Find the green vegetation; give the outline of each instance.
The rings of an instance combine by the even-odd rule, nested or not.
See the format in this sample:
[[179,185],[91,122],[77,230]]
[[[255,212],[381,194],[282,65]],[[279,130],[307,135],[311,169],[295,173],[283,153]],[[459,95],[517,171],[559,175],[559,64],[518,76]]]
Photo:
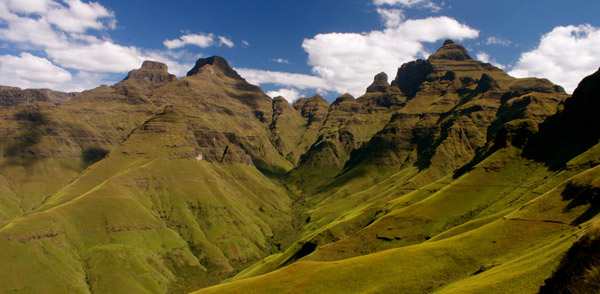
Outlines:
[[[188,76],[177,80],[162,63],[147,62],[120,83],[80,93],[60,104],[51,103],[46,93],[0,92],[2,135],[0,162],[0,263],[7,266],[0,276],[0,292],[31,293],[216,293],[532,293],[586,293],[598,290],[598,191],[600,180],[600,140],[595,112],[598,74],[588,77],[571,98],[547,80],[512,78],[497,68],[471,59],[462,46],[448,42],[428,59],[403,65],[391,85],[381,73],[363,97],[342,96],[329,106],[321,96],[300,99],[291,106],[284,98],[269,99],[260,88],[248,84],[220,56],[199,60]],[[16,96],[29,97],[26,104]]]

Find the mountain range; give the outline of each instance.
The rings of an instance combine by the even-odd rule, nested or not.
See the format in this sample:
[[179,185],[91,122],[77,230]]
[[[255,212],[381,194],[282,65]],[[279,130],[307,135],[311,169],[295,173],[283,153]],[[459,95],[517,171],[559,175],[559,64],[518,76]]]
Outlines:
[[600,122],[596,113],[600,106],[600,71],[585,78],[571,96],[547,79],[512,77],[493,65],[473,60],[464,47],[449,40],[429,58],[402,64],[390,84],[386,73],[377,74],[363,96],[341,95],[331,104],[318,95],[288,103],[283,97],[271,99],[258,87],[250,84],[221,57],[200,58],[186,76],[178,79],[162,63],[147,61],[118,83],[78,93],[0,87],[0,264],[0,293],[210,293],[595,293],[600,290],[599,220],[600,216]]

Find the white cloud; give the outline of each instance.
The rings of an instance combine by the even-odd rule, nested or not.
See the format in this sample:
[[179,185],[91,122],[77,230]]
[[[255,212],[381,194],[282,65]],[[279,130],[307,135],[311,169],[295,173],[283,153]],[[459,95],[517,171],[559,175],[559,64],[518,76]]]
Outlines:
[[[168,67],[168,71],[173,74],[180,77],[186,75],[189,70],[193,68],[195,62],[199,57],[198,55],[189,53],[185,51],[180,52],[166,51],[168,52],[156,51],[151,51],[147,52],[144,52],[143,60],[151,60],[160,62],[165,63]],[[189,62],[181,63],[175,60],[180,60],[193,61]]]
[[497,37],[492,36],[487,38],[485,44],[488,45],[494,45],[509,46],[512,42],[509,40],[507,40]]
[[398,4],[410,7],[415,5],[424,3],[425,2],[430,2],[427,0],[375,0],[372,2],[376,5],[396,5]]
[[433,11],[433,12],[437,12],[441,10],[441,6],[437,4],[431,0],[373,0],[373,4],[378,6],[387,5],[393,6],[394,5],[399,5],[404,6],[410,8],[420,8],[429,9]]
[[241,42],[244,48],[245,47],[251,46],[250,45],[250,43],[248,41],[244,40],[241,41]]
[[310,39],[305,39],[302,46],[309,56],[309,63],[312,67],[312,71],[323,79],[335,91],[339,93],[348,92],[356,97],[361,96],[370,83],[374,75],[382,71],[386,72],[389,76],[394,76],[399,66],[406,62],[430,55],[424,48],[422,42],[433,42],[448,38],[458,40],[477,37],[479,32],[449,17],[435,17],[423,19],[408,20],[395,27],[383,30],[360,34],[356,33],[338,33],[320,34]]
[[243,68],[236,68],[235,70],[250,83],[258,85],[265,84],[273,84],[297,88],[300,89],[305,89],[312,88],[310,89],[331,90],[330,86],[326,82],[326,81],[319,77],[309,75],[272,71]]
[[[66,91],[80,91],[84,87],[94,87],[101,83],[111,84],[123,77],[111,73],[123,73],[139,67],[143,60],[154,60],[166,63],[172,72],[179,76],[184,75],[194,64],[176,62],[177,58],[172,58],[174,50],[162,51],[153,51],[135,47],[116,44],[108,38],[103,31],[100,35],[96,32],[115,28],[116,22],[113,12],[96,2],[84,2],[80,0],[0,0],[0,38],[5,46],[19,48],[24,52],[35,49],[37,56],[41,51],[43,57],[37,57],[25,52],[19,57],[3,56],[3,75],[2,83],[11,83],[23,87],[45,87]],[[8,74],[13,68],[15,58],[22,60],[25,74],[12,76]],[[232,41],[224,37],[219,37],[218,41],[211,33],[212,43],[217,45],[234,46]],[[31,70],[33,65],[45,70]],[[73,69],[73,76],[65,69]],[[44,73],[53,73],[50,77],[42,75]],[[33,79],[41,75],[47,79]],[[184,37],[182,41],[191,41]],[[200,42],[192,38],[191,42]]]
[[200,33],[202,34],[187,34],[182,36],[177,39],[170,40],[166,40],[162,43],[169,49],[174,49],[182,47],[188,45],[194,45],[203,48],[207,48],[213,46],[220,46],[224,45],[230,48],[234,47],[234,43],[229,39],[223,36],[214,37],[216,36],[212,33],[206,34]]
[[67,41],[67,36],[63,33],[54,31],[52,27],[45,18],[29,17],[22,17],[9,11],[7,7],[3,5],[4,3],[0,2],[0,19],[6,23],[7,28],[0,28],[0,39],[7,41],[19,42],[20,43],[43,47],[58,47]]
[[169,40],[165,40],[163,43],[167,48],[172,49],[179,48],[189,44],[190,45],[194,45],[202,48],[206,48],[215,45],[216,41],[215,40],[214,34],[188,34],[184,35],[177,39]]
[[79,0],[63,0],[68,4],[68,8],[64,7],[60,5],[49,9],[46,15],[48,22],[57,26],[61,29],[67,32],[84,32],[88,29],[100,30],[106,28],[115,28],[116,24],[116,20],[114,18],[114,13],[110,11],[98,3],[92,2],[88,3],[84,3]]
[[219,41],[219,45],[224,45],[230,48],[234,47],[234,43],[229,39],[223,36],[220,36],[218,37]]
[[278,63],[284,64],[288,64],[291,63],[287,60],[282,58],[278,58],[276,59],[271,59],[274,61]]
[[97,72],[125,72],[140,66],[143,60],[142,55],[138,49],[134,47],[126,47],[106,41],[105,42],[92,44],[81,46],[74,45],[64,48],[50,48],[46,50],[49,57],[57,63],[65,67],[81,70]]
[[584,77],[596,71],[600,62],[600,29],[587,24],[576,26],[560,26],[556,27],[550,32],[542,36],[539,46],[535,49],[531,51],[523,53],[515,67],[508,74],[517,77],[544,77],[550,79],[551,81],[564,87],[567,92],[572,92]]
[[297,100],[299,97],[300,99],[300,92],[294,89],[280,89],[276,91],[270,91],[266,93],[266,94],[272,98],[276,98],[276,97],[280,96],[286,99],[290,104]]
[[490,55],[485,52],[481,51],[476,54],[476,59],[485,63],[489,63],[501,69],[506,69],[506,66],[497,62],[496,60],[490,57]]
[[0,57],[0,79],[2,85],[16,86],[22,88],[49,88],[53,90],[64,91],[69,92],[73,91],[77,92],[96,87],[108,80],[113,80],[106,74],[80,71],[73,75],[64,69],[55,65],[47,59],[24,52],[18,56],[4,55]]
[[49,1],[47,0],[2,0],[7,4],[9,9],[15,12],[20,13],[27,13],[25,14],[34,13],[42,13],[46,11],[48,7]]
[[35,87],[49,87],[59,83],[69,82],[72,78],[71,74],[67,71],[51,63],[49,60],[32,55],[23,51],[20,56],[4,55],[0,56],[0,79],[4,85],[16,86],[24,88]]
[[386,27],[390,28],[391,27],[398,27],[403,21],[405,17],[403,11],[399,9],[389,9],[377,8],[377,12],[379,13],[382,18]]

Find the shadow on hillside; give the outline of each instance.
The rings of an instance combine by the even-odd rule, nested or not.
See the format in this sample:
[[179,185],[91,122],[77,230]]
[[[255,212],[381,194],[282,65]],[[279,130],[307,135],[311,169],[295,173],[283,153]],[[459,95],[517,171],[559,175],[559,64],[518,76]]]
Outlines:
[[589,208],[585,212],[572,222],[572,225],[578,225],[589,220],[600,213],[600,187],[589,185],[582,186],[571,183],[568,183],[563,191],[561,195],[564,200],[572,200],[564,210],[565,213],[577,207],[584,205],[589,205]]
[[81,157],[84,167],[87,167],[99,161],[105,157],[109,152],[109,151],[100,147],[91,147],[83,150],[82,153]]
[[15,137],[15,140],[4,149],[4,156],[8,158],[8,164],[14,165],[31,163],[37,159],[39,155],[34,148],[37,145],[41,142],[44,130],[44,126],[50,124],[49,120],[45,116],[45,115],[37,110],[26,110],[28,109],[17,112],[13,118],[21,125],[22,132]]

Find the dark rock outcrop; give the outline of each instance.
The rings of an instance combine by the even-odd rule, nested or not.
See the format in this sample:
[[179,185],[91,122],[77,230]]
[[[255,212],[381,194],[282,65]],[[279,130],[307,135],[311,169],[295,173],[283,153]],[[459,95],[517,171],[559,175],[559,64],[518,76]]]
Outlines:
[[386,73],[382,72],[381,72],[374,77],[374,81],[373,82],[367,89],[367,93],[384,92],[390,85],[388,81],[388,77]]
[[422,60],[418,60],[403,64],[398,70],[397,75],[395,79],[391,85],[396,86],[409,98],[413,97],[419,89],[419,86],[426,80],[427,76],[435,71],[433,66],[428,61]]
[[496,90],[500,89],[500,87],[496,81],[489,75],[485,73],[483,73],[475,90],[475,91],[479,93],[483,93],[489,91]]
[[38,90],[30,89],[22,90],[17,88],[15,89],[8,89],[0,90],[0,106],[14,106],[22,104],[31,104],[37,102],[50,102],[48,95],[42,91]]
[[137,82],[146,82],[148,81],[156,87],[176,80],[176,76],[168,72],[168,68],[166,64],[158,62],[150,61],[144,61],[141,68],[137,70],[130,71],[128,75],[124,80],[133,80]]
[[528,144],[524,153],[529,157],[546,162],[551,168],[560,168],[569,160],[596,144],[600,138],[600,121],[596,110],[600,109],[600,70],[595,73],[583,79],[574,92],[572,97],[566,100],[564,104],[564,110],[550,117],[539,126],[539,132],[535,138]]
[[229,64],[224,58],[217,56],[211,56],[213,57],[198,59],[195,65],[187,74],[187,76],[191,76],[195,75],[204,70],[207,70],[212,73],[218,75],[224,75],[230,78],[244,80],[236,71],[231,68]]

